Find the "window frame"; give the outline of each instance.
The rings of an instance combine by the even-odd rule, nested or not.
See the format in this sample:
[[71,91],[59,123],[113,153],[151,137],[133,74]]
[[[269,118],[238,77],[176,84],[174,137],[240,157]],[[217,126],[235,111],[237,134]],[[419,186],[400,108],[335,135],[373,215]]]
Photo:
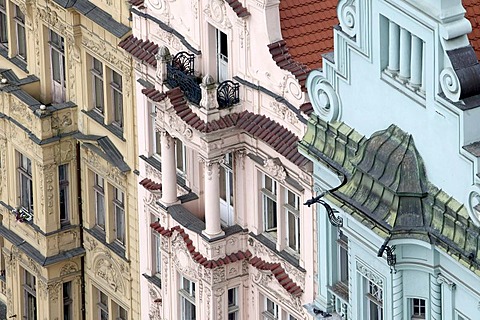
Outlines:
[[23,211],[33,216],[34,212],[34,198],[33,177],[33,173],[32,162],[30,158],[26,156],[22,153],[17,151],[18,167],[17,166],[18,177],[19,181],[18,186],[20,205]]
[[[92,100],[93,110],[103,117],[105,116],[105,103],[104,80],[105,82],[104,75],[104,63],[100,60],[91,55],[91,67],[90,71],[92,76]],[[99,94],[99,96],[96,95]]]
[[161,278],[162,271],[162,267],[161,246],[161,238],[156,232],[152,234],[153,239],[152,243],[154,259],[152,259],[153,264],[152,268],[153,272],[153,276],[154,275],[160,278]]
[[[51,70],[52,90],[53,98],[59,102],[65,102],[66,82],[66,71],[65,48],[65,41],[63,36],[50,29],[49,30],[49,40],[50,56]],[[56,79],[56,74],[55,69],[58,68],[58,72],[59,80]],[[56,90],[58,86],[61,88],[61,92],[58,94]],[[55,42],[54,38],[59,40]]]
[[[239,304],[239,287],[232,287],[234,288],[229,288],[227,291],[227,302],[228,314],[227,319],[230,320],[239,320],[240,309]],[[230,303],[230,293],[232,293],[232,303]]]
[[[95,196],[95,225],[104,231],[106,230],[106,217],[105,194],[105,179],[100,175],[94,172],[94,184],[93,188]],[[100,213],[99,206],[99,199],[102,198],[102,207]],[[101,181],[101,184],[98,183]],[[103,223],[98,222],[104,222]]]
[[[63,225],[70,223],[70,203],[69,180],[69,164],[62,164],[58,166],[59,195],[59,213],[60,223]],[[62,167],[64,172],[64,177],[62,180]],[[62,206],[64,209],[64,214],[62,218]],[[62,198],[64,199],[62,202]]]
[[4,48],[8,49],[9,45],[9,36],[8,29],[9,21],[7,13],[8,0],[0,0],[0,46],[4,47]]
[[[262,186],[261,190],[262,198],[262,205],[263,227],[263,231],[270,233],[276,233],[278,229],[278,204],[277,200],[278,192],[278,182],[274,179],[267,175],[262,172]],[[271,181],[271,190],[267,185],[267,179]],[[271,210],[269,210],[271,206]]]
[[223,156],[223,161],[220,161],[219,174],[220,203],[221,213],[221,217],[226,217],[227,221],[222,221],[226,226],[230,226],[234,224],[234,213],[235,191],[234,161],[233,153],[228,153]]
[[337,282],[343,285],[348,289],[349,281],[349,273],[350,275],[349,266],[348,240],[348,238],[343,232],[338,235],[337,242],[338,267],[337,270]]
[[[33,274],[28,271],[24,269],[24,281],[23,285],[24,301],[24,314],[23,318],[27,320],[37,320],[37,309],[38,309],[37,305],[36,284],[36,278]],[[29,310],[33,306],[35,310]],[[29,303],[33,300],[33,304]],[[29,316],[32,315],[32,317]]]
[[[177,138],[175,138],[175,162],[177,173],[178,173],[183,176],[186,175],[187,165],[186,150],[186,146],[183,142],[183,141]],[[180,152],[181,160],[179,160],[179,159],[179,154]],[[181,168],[179,168],[179,163],[181,166]]]
[[[366,289],[365,297],[366,301],[366,310],[367,314],[366,315],[368,320],[383,320],[383,288],[374,283],[370,279],[364,278]],[[377,314],[373,317],[372,316],[373,314]],[[375,307],[377,309],[371,309]]]
[[[425,299],[417,298],[410,298],[410,302],[411,310],[410,308],[411,314],[411,319],[426,319],[426,314],[427,310],[426,301]],[[423,306],[422,304],[423,301]]]
[[114,232],[116,241],[125,246],[126,239],[125,216],[125,193],[121,190],[119,188],[113,187],[113,193],[114,197],[113,201],[114,209],[114,219],[115,227]]
[[25,62],[27,61],[27,39],[25,23],[25,14],[23,13],[18,5],[14,4],[14,16],[13,20],[15,25],[16,47],[16,56]]
[[[294,192],[287,188],[285,188],[285,202],[284,207],[286,215],[286,231],[287,247],[294,251],[296,254],[300,254],[300,196]],[[293,238],[291,232],[291,225],[290,217],[293,217]],[[294,198],[293,205],[290,201],[289,194],[292,194]]]
[[[120,128],[123,128],[124,122],[123,94],[123,79],[122,75],[114,70],[110,69],[111,80],[110,85],[111,95],[112,103],[111,101],[112,109],[112,124],[113,124]],[[117,83],[116,79],[119,80]]]
[[[264,310],[262,313],[263,318],[267,320],[274,320],[279,319],[281,312],[279,305],[275,302],[269,298],[265,296],[264,299]],[[271,305],[271,309],[269,309],[270,307]]]
[[[98,319],[103,320],[103,319],[108,320],[110,315],[109,312],[109,308],[108,304],[109,298],[104,292],[99,289],[97,289],[97,305]],[[106,316],[107,317],[102,317],[102,316]],[[106,299],[101,299],[104,298]]]
[[63,319],[66,320],[72,320],[73,318],[73,308],[72,285],[72,281],[67,281],[62,284],[62,288],[63,308]]
[[[192,320],[196,319],[196,283],[187,278],[182,275],[180,277],[180,290],[179,288],[180,302],[181,320]],[[190,314],[187,314],[186,310],[187,306],[193,307],[190,312]],[[187,289],[185,288],[185,284],[189,284]],[[186,317],[190,315],[189,319]]]

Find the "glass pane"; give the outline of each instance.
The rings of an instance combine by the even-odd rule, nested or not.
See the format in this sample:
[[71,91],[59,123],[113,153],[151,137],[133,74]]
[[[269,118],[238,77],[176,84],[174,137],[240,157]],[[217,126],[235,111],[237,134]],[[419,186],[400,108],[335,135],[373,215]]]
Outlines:
[[222,167],[220,167],[219,182],[220,194],[220,198],[224,200],[225,201],[227,201],[227,195],[226,197],[227,191],[227,190],[226,171],[225,173],[226,169]]
[[123,243],[124,243],[125,239],[125,234],[124,215],[124,210],[118,206],[116,206],[115,209],[116,237],[116,239]]
[[0,12],[0,41],[5,47],[8,43],[8,38],[7,21],[7,17],[5,13],[6,12]]
[[155,152],[157,155],[161,155],[161,133],[157,131],[155,131]]
[[97,76],[94,76],[94,89],[93,87],[94,93],[94,106],[102,113],[103,113],[104,107],[104,103],[103,84],[103,80]]
[[237,304],[237,288],[233,288],[228,290],[228,306],[231,307],[236,306]]
[[268,197],[264,195],[265,209],[266,229],[266,231],[276,229],[277,225],[277,208],[276,201],[275,201]]
[[289,247],[295,250],[296,252],[298,249],[297,240],[298,236],[297,233],[298,227],[298,219],[292,212],[288,211],[288,241]]
[[96,216],[97,222],[96,220],[97,225],[101,227],[101,228],[105,228],[105,216],[104,199],[104,195],[99,192],[96,192]]
[[26,59],[26,45],[25,28],[22,26],[18,24],[17,25],[17,35],[18,55],[25,59]]
[[184,162],[184,149],[183,144],[181,140],[176,139],[176,156],[177,168],[178,170],[183,172],[185,171]]
[[123,126],[123,97],[121,93],[115,90],[113,92],[113,96],[114,116],[114,120],[118,125]]
[[63,80],[62,77],[63,77],[60,65],[60,55],[55,49],[51,49],[52,69],[52,74],[53,80],[59,83]]

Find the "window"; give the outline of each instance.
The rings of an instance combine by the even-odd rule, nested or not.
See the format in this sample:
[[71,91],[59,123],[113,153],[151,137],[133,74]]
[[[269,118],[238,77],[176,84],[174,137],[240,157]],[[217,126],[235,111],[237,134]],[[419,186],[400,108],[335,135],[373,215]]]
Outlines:
[[37,306],[36,302],[36,278],[30,273],[26,270],[24,270],[24,315],[23,319],[30,320],[37,320],[37,314],[36,310]]
[[348,237],[343,234],[339,235],[337,242],[338,248],[338,282],[342,284],[346,287],[348,287],[349,274],[348,257]]
[[423,299],[413,298],[412,300],[411,298],[412,315],[411,319],[426,319],[426,301]]
[[263,214],[263,218],[264,230],[268,232],[277,231],[277,204],[276,200],[277,192],[277,182],[271,178],[266,175],[262,175],[262,194]]
[[93,78],[93,102],[94,110],[104,116],[104,99],[103,76],[103,63],[96,58],[92,58],[92,67],[91,71]]
[[221,31],[217,29],[216,31],[217,49],[217,74],[218,82],[220,83],[228,79],[228,48],[227,35]]
[[182,276],[180,278],[181,283],[180,284],[180,288],[181,288],[179,292],[180,296],[181,308],[181,320],[196,320],[195,292],[195,283]]
[[118,306],[118,311],[117,309],[118,317],[117,316],[116,320],[127,320],[127,311],[120,306]]
[[116,239],[123,244],[125,243],[125,223],[124,200],[124,193],[118,189],[114,187],[114,200],[115,222],[115,235]]
[[0,0],[0,43],[3,47],[8,48],[8,24],[6,6],[7,5],[6,0]]
[[33,192],[32,169],[31,160],[22,154],[18,153],[19,166],[18,170],[19,176],[19,180],[20,204],[23,212],[26,212],[33,215],[34,207],[33,196]]
[[69,184],[68,171],[69,167],[68,164],[63,164],[58,167],[59,183],[59,201],[60,221],[62,224],[69,223],[70,218],[69,209]]
[[112,81],[110,84],[112,92],[113,106],[113,123],[119,127],[123,127],[123,105],[122,82],[122,78],[120,74],[112,70]]
[[154,272],[154,274],[160,277],[161,273],[161,239],[159,235],[154,234],[152,235],[153,239],[153,248],[154,264],[153,268]]
[[288,316],[288,320],[297,320],[297,318],[293,317],[295,316],[289,315]]
[[153,153],[161,159],[161,132],[155,130],[154,133],[154,148]]
[[68,282],[63,283],[62,291],[63,299],[63,319],[65,320],[69,320],[73,319],[73,310],[72,306],[73,302],[72,295],[72,282],[70,281]]
[[94,190],[95,194],[95,201],[96,225],[100,227],[101,229],[105,230],[105,198],[104,179],[100,176],[97,174],[95,174]]
[[186,148],[181,140],[175,138],[175,142],[176,150],[175,148],[176,154],[176,169],[182,173],[185,173],[186,169]]
[[367,320],[383,320],[383,291],[381,287],[369,280],[365,279],[367,289],[366,296],[366,302]]
[[234,224],[233,208],[234,202],[234,187],[233,164],[233,155],[229,153],[225,155],[224,160],[221,164],[219,172],[220,186],[220,206],[221,220],[222,224],[226,226],[230,226]]
[[109,319],[108,300],[108,296],[102,292],[103,291],[98,290],[98,301],[97,305],[98,309],[98,319],[103,320],[107,320]]
[[238,288],[230,288],[232,289],[228,289],[227,295],[228,303],[228,320],[239,320],[239,309],[238,292]]
[[274,302],[268,298],[265,298],[265,311],[261,314],[265,317],[262,319],[269,320],[274,320],[279,319],[280,309],[279,311],[279,306]]
[[17,5],[15,5],[15,15],[14,19],[16,28],[17,54],[17,56],[26,61],[27,57],[26,52],[27,52],[26,48],[26,44],[25,21],[25,16]]
[[50,29],[49,35],[50,39],[49,43],[50,47],[51,66],[52,78],[52,100],[57,103],[65,101],[66,78],[65,63],[65,51],[64,38],[58,34],[51,30]]
[[298,253],[300,250],[300,229],[299,206],[299,196],[290,191],[291,190],[286,189],[286,202],[285,207],[287,218],[287,237],[288,247],[292,249]]

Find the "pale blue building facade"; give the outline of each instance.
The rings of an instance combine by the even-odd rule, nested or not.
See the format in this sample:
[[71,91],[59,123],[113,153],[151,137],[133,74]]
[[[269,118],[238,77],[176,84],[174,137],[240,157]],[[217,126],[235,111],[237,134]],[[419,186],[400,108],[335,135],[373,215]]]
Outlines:
[[312,71],[307,79],[307,88],[315,112],[310,118],[307,132],[299,146],[300,151],[314,162],[314,177],[317,194],[325,196],[317,198],[316,237],[316,299],[306,307],[316,320],[332,314],[331,319],[424,319],[469,320],[480,319],[480,161],[480,65],[467,35],[473,30],[469,19],[479,18],[474,11],[466,12],[461,0],[418,0],[414,1],[386,0],[340,0],[337,11],[340,25],[334,29],[335,51],[323,57],[323,69]]

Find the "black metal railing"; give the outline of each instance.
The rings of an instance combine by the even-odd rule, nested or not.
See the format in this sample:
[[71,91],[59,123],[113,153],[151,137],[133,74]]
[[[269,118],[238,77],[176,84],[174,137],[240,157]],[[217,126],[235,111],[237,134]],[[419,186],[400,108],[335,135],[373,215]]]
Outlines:
[[167,64],[167,84],[173,88],[177,86],[181,88],[186,98],[193,103],[199,105],[201,98],[201,90],[197,79],[194,75],[194,55],[186,52],[179,52],[172,59],[171,63]]
[[229,108],[235,104],[239,103],[239,84],[234,82],[230,80],[226,80],[219,85],[217,89],[217,101],[220,108]]

